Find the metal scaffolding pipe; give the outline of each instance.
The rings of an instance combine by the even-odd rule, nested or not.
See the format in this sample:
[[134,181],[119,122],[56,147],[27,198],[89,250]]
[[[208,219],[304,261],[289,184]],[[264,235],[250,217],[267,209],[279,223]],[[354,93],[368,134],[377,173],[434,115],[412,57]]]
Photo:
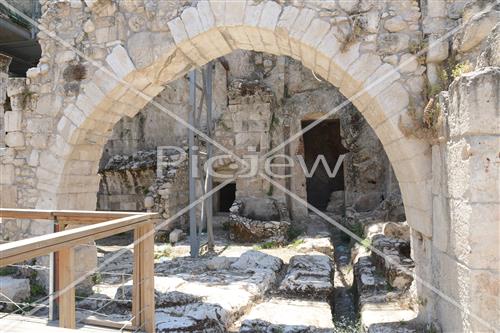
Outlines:
[[194,125],[194,120],[196,109],[196,70],[192,70],[189,75],[190,86],[189,97],[191,106],[191,110],[189,113],[188,121],[191,127],[188,130],[188,147],[189,169],[188,173],[189,177],[189,202],[191,207],[189,211],[190,247],[190,255],[194,258],[199,256],[199,239],[197,230],[196,215],[196,207],[192,205],[196,200],[196,191],[194,169],[195,171],[194,160],[194,148],[195,144],[194,135],[192,128]]
[[[207,134],[209,138],[212,138],[212,125],[213,127],[212,118],[212,80],[213,62],[209,62],[207,66],[206,75],[206,82],[205,87],[206,91],[207,117]],[[205,205],[207,221],[208,250],[211,251],[214,249],[213,220],[213,210],[212,197],[210,194],[205,200]],[[207,171],[206,181],[205,188],[205,193],[209,193],[212,189],[212,176],[208,169]],[[213,152],[213,148],[211,143],[207,141],[207,160],[211,159]]]

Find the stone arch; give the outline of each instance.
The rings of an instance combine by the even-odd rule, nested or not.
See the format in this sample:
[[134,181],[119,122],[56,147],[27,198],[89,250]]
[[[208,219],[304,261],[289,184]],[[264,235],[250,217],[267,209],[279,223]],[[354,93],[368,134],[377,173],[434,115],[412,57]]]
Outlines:
[[408,220],[411,226],[428,237],[432,235],[430,178],[431,174],[430,145],[423,140],[406,137],[398,125],[407,118],[412,93],[407,90],[398,69],[373,52],[362,52],[359,40],[347,46],[338,37],[338,28],[319,16],[315,10],[305,7],[283,6],[273,1],[266,1],[258,3],[200,1],[196,6],[184,9],[180,15],[168,22],[171,35],[165,34],[160,54],[149,56],[149,61],[141,61],[124,45],[115,45],[106,57],[102,68],[94,72],[83,85],[75,103],[66,106],[57,124],[52,147],[41,153],[39,167],[37,171],[38,188],[42,193],[38,207],[94,209],[99,180],[97,170],[103,147],[115,123],[123,117],[135,115],[162,90],[165,84],[174,80],[194,68],[238,49],[254,50],[292,57],[327,80],[349,98],[366,119],[382,143],[400,184]]

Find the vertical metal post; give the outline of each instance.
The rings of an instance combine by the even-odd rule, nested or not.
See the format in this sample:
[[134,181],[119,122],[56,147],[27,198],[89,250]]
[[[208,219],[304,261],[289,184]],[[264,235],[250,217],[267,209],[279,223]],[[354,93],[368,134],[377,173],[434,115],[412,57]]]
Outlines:
[[[212,95],[212,82],[213,62],[209,62],[207,66],[206,77],[206,82],[205,86],[206,91],[207,115],[207,134],[209,138],[212,138]],[[208,246],[208,250],[211,251],[214,249],[213,220],[213,208],[212,197],[210,194],[205,200],[205,205],[207,220],[207,228]],[[205,188],[205,193],[209,193],[212,189],[212,176],[208,169],[207,171],[206,181]],[[211,142],[207,142],[207,161],[212,157],[213,149]]]
[[[188,170],[189,178],[189,202],[191,206],[196,200],[195,176],[194,173],[195,167],[193,164],[194,133],[190,127],[188,130],[188,144],[189,172]],[[192,258],[198,257],[199,251],[199,242],[196,219],[196,211],[194,206],[192,206],[189,211],[190,244],[190,254]],[[190,87],[190,92],[189,99],[190,97],[191,110],[189,113],[188,121],[190,126],[194,126],[194,119],[196,111],[196,70],[192,70],[189,75]]]

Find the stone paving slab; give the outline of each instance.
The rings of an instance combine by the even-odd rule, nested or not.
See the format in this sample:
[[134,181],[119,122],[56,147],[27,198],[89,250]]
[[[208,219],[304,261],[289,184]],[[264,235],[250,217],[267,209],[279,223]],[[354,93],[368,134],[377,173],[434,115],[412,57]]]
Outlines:
[[289,333],[331,333],[333,329],[333,325],[331,309],[327,302],[317,301],[295,300],[280,298],[272,298],[253,307],[251,311],[242,320],[239,333],[272,333],[276,332]]

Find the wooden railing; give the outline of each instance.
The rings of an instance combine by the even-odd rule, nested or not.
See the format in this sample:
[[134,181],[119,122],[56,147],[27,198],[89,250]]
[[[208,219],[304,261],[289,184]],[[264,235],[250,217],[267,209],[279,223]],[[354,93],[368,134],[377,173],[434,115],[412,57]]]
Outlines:
[[[75,295],[75,273],[74,250],[75,246],[87,244],[92,241],[127,231],[134,230],[134,256],[133,279],[132,320],[129,329],[142,329],[149,333],[153,333],[155,329],[154,286],[154,222],[159,216],[155,213],[141,213],[129,212],[50,210],[11,209],[0,208],[0,218],[51,220],[55,222],[60,231],[49,234],[7,243],[0,244],[0,267],[17,263],[54,252],[58,258],[55,262],[55,271],[57,275],[58,285],[57,297],[59,304],[59,326],[65,328],[76,328]],[[71,228],[67,230],[67,225],[85,225]]]

